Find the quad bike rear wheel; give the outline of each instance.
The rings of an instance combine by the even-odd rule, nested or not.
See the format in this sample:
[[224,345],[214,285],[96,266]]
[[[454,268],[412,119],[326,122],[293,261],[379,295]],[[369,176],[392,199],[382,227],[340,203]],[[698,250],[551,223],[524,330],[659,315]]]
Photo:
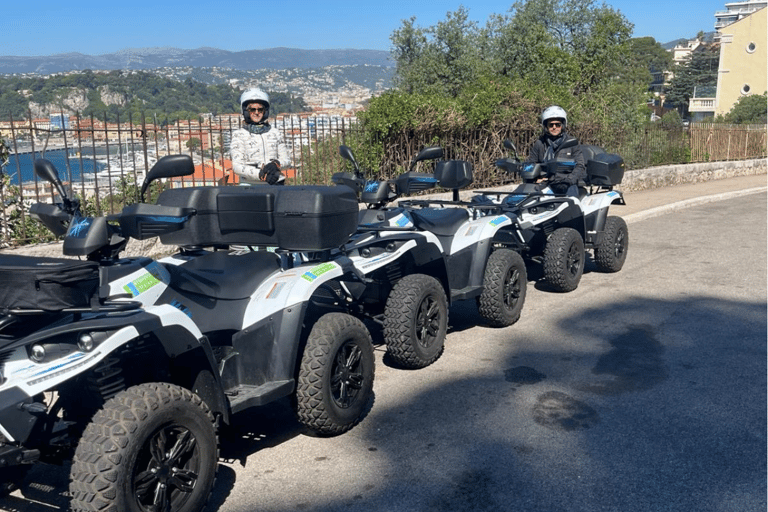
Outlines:
[[621,217],[615,216],[609,216],[607,219],[602,241],[594,250],[595,260],[598,270],[602,272],[613,273],[620,271],[624,264],[627,256],[629,241],[627,224]]
[[384,336],[388,354],[396,363],[406,368],[423,368],[437,360],[442,353],[447,330],[448,314],[448,302],[442,285],[436,278],[423,274],[410,274],[398,281],[386,301],[384,327]]
[[497,249],[490,256],[486,265],[483,291],[478,300],[478,312],[494,327],[504,327],[514,324],[520,317],[525,300],[527,284],[527,276],[525,264],[521,256],[515,251],[508,249]]
[[547,240],[543,257],[543,264],[544,278],[551,288],[558,292],[570,292],[577,288],[583,273],[585,262],[585,253],[584,242],[579,232],[572,228],[559,228],[552,233]]
[[374,366],[375,361],[372,341],[368,330],[361,321],[345,313],[329,313],[322,316],[314,325],[308,338],[301,362],[296,393],[296,411],[300,422],[320,434],[327,435],[336,435],[347,431],[357,424],[364,415],[373,396]]

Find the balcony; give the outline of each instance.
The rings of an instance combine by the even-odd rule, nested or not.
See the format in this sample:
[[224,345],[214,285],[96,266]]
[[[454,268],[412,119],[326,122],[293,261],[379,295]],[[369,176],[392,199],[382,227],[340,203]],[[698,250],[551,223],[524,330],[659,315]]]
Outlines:
[[689,98],[689,112],[703,112],[714,113],[715,109],[716,102],[716,98]]

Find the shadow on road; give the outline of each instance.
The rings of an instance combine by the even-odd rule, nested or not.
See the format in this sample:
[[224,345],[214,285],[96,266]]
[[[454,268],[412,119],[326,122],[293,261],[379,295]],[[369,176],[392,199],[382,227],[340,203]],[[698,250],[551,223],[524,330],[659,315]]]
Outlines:
[[[377,477],[352,486],[351,495],[307,505],[301,510],[361,512],[395,510],[450,511],[585,511],[594,509],[647,511],[658,510],[765,510],[766,452],[766,302],[727,301],[708,297],[689,297],[683,300],[635,299],[591,309],[560,321],[559,329],[572,338],[520,343],[518,326],[489,331],[478,350],[496,349],[505,355],[492,361],[473,359],[465,363],[479,365],[417,393],[402,395],[387,407],[376,407],[357,432],[367,450],[361,457],[365,468]],[[221,449],[222,464],[209,511],[223,507],[235,486],[237,466],[247,466],[249,457],[262,449],[282,444],[305,432],[295,419],[289,400],[282,400],[238,418],[235,427],[223,431]],[[21,498],[18,492],[0,504],[8,512],[47,512],[66,509],[67,468],[34,467]],[[285,512],[297,509],[284,488],[265,489],[284,498]],[[260,488],[249,505],[258,508]]]

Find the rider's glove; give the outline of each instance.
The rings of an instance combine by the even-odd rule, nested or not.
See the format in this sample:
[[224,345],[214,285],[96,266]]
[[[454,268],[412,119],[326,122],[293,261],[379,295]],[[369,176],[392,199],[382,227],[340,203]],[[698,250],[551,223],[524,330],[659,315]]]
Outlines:
[[260,179],[267,182],[270,185],[274,185],[281,181],[282,173],[281,173],[279,161],[275,160],[272,160],[261,168],[259,175]]

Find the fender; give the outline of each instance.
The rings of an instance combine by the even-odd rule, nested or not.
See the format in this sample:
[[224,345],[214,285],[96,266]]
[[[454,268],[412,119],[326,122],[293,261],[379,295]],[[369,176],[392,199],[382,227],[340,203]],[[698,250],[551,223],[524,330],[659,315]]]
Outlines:
[[451,247],[451,255],[455,254],[469,247],[474,246],[482,241],[492,239],[498,230],[510,225],[513,219],[504,213],[499,215],[494,215],[484,216],[477,219],[470,220],[458,229]]
[[593,235],[603,232],[608,215],[609,207],[612,204],[626,204],[621,193],[616,190],[585,197],[582,201],[582,206],[587,232],[593,236],[587,236],[584,238],[592,243],[600,243],[600,238]]
[[[5,382],[0,387],[0,431],[10,440],[25,439],[36,420],[34,410],[19,409],[18,405],[67,381],[94,368],[130,342],[149,334],[153,334],[173,364],[168,369],[176,382],[199,393],[213,411],[228,418],[225,400],[219,381],[212,352],[204,337],[200,338],[181,324],[164,321],[156,315],[142,311],[114,316],[100,316],[39,331],[16,342],[7,348],[4,369]],[[30,358],[27,347],[32,344],[38,344],[49,348],[48,357],[37,363]],[[85,351],[76,345],[80,335],[88,333],[96,342],[91,350]]]
[[464,300],[482,294],[486,263],[492,247],[491,237],[487,237],[452,254],[448,258],[448,274],[450,282],[450,301]]
[[[529,229],[551,218],[560,218],[561,215],[573,206],[569,201],[561,199],[547,199],[528,203],[525,203],[524,207],[518,212],[518,218],[521,229]],[[569,214],[568,217],[573,216]]]
[[616,190],[607,192],[586,196],[581,202],[582,209],[586,215],[602,208],[607,208],[612,204],[626,205],[622,194]]
[[129,274],[116,278],[109,283],[109,296],[130,296],[132,300],[138,301],[145,305],[150,305],[156,302],[157,300],[168,287],[170,283],[170,275],[161,262],[148,260],[137,270]]
[[303,303],[285,310],[275,312],[240,331],[232,337],[233,356],[222,361],[221,366],[222,381],[226,389],[245,387],[251,387],[253,392],[235,396],[232,400],[232,413],[236,412],[255,405],[261,405],[275,398],[291,393],[295,387],[295,379],[298,369],[300,349],[305,339],[304,322],[309,304]]
[[241,329],[245,328],[280,311],[292,308],[307,302],[320,285],[344,275],[347,271],[346,267],[353,267],[350,259],[346,257],[341,257],[330,261],[306,263],[270,276],[261,283],[252,296],[245,308]]
[[[183,324],[175,323],[151,313],[141,311],[125,315],[100,317],[68,324],[37,332],[19,340],[7,348],[11,354],[5,363],[4,372],[7,380],[0,388],[0,394],[9,387],[18,387],[30,396],[46,391],[71,378],[73,374],[83,372],[94,367],[115,351],[129,342],[149,333],[155,334],[168,357],[173,358],[200,347],[204,339],[200,334],[190,330]],[[27,345],[47,343],[59,349],[50,358],[38,363],[28,358]],[[81,333],[89,333],[97,342],[92,350],[86,352],[77,347],[77,340]],[[166,306],[182,316],[187,316],[170,306]]]
[[[433,233],[425,232],[393,232],[385,231],[357,242],[350,253],[350,257],[356,268],[366,275],[378,269],[386,266],[398,260],[408,253],[412,256],[415,265],[420,267],[436,261],[444,262],[441,246],[439,240]],[[361,255],[366,247],[385,246],[393,243],[396,248],[392,253],[385,251],[368,257]]]

